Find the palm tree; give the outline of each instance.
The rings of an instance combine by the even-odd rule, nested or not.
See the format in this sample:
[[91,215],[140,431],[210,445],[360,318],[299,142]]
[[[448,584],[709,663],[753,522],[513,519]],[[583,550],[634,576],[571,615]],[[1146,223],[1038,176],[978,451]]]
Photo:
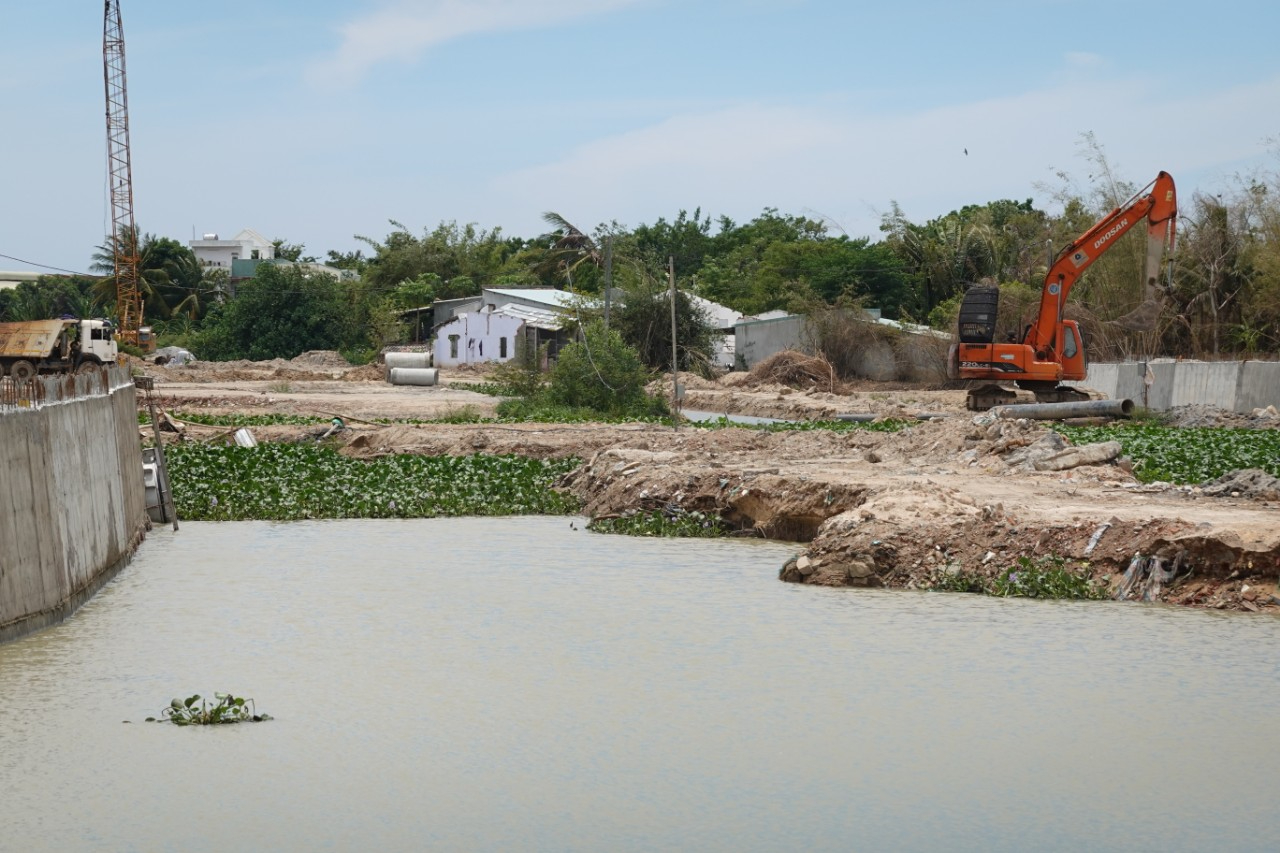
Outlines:
[[175,240],[146,233],[139,242],[137,229],[130,229],[126,226],[106,244],[99,246],[92,257],[91,270],[105,274],[95,286],[95,296],[103,305],[114,305],[116,298],[116,283],[113,276],[116,253],[135,250],[138,258],[138,284],[147,315],[153,318],[167,318],[179,310],[194,318],[203,312],[208,294],[202,294],[202,270],[193,252]]
[[533,265],[533,272],[541,274],[553,274],[562,272],[571,285],[574,271],[586,263],[601,270],[604,264],[602,253],[593,239],[559,214],[554,212],[547,212],[543,214],[544,221],[553,226],[555,239],[551,247],[539,262]]

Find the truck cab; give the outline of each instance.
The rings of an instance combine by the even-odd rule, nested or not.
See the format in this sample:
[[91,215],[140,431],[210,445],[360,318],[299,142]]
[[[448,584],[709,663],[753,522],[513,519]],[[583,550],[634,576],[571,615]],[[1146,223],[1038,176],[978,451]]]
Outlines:
[[79,325],[79,359],[81,363],[88,361],[106,364],[117,362],[118,346],[115,339],[113,325],[107,320],[80,320]]

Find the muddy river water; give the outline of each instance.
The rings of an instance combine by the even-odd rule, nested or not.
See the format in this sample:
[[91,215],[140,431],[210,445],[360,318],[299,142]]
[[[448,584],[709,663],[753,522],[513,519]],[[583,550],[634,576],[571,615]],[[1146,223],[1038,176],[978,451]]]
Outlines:
[[[776,571],[795,546],[775,543],[635,540],[584,533],[581,520],[524,518],[359,522],[184,524],[180,532],[155,531],[128,568],[67,623],[0,648],[0,850],[1103,850],[1278,850],[1280,838],[1280,619],[1125,604],[1061,604],[899,591],[828,590],[779,583]],[[271,722],[188,729],[141,722],[176,696],[216,691],[254,697]]]

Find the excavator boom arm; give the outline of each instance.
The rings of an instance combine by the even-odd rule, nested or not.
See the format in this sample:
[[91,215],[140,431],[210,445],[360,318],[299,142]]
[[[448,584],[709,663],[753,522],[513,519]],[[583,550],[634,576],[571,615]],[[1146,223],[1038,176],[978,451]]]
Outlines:
[[1172,177],[1162,170],[1151,183],[1127,202],[1110,213],[1061,251],[1045,278],[1037,320],[1030,329],[1024,342],[1039,352],[1048,352],[1060,345],[1055,339],[1063,317],[1063,309],[1071,289],[1081,274],[1143,218],[1148,218],[1148,241],[1145,276],[1148,298],[1155,292],[1160,263],[1166,247],[1173,250],[1176,231],[1176,190]]

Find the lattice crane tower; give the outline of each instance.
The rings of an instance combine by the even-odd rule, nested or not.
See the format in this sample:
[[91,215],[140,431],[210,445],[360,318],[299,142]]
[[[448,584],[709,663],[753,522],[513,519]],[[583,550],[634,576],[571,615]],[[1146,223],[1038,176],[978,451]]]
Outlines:
[[123,342],[138,345],[143,308],[139,284],[139,249],[133,202],[124,37],[118,0],[105,0],[103,43],[109,185],[112,214],[112,230],[109,240],[113,248],[114,270],[117,287],[118,336]]

